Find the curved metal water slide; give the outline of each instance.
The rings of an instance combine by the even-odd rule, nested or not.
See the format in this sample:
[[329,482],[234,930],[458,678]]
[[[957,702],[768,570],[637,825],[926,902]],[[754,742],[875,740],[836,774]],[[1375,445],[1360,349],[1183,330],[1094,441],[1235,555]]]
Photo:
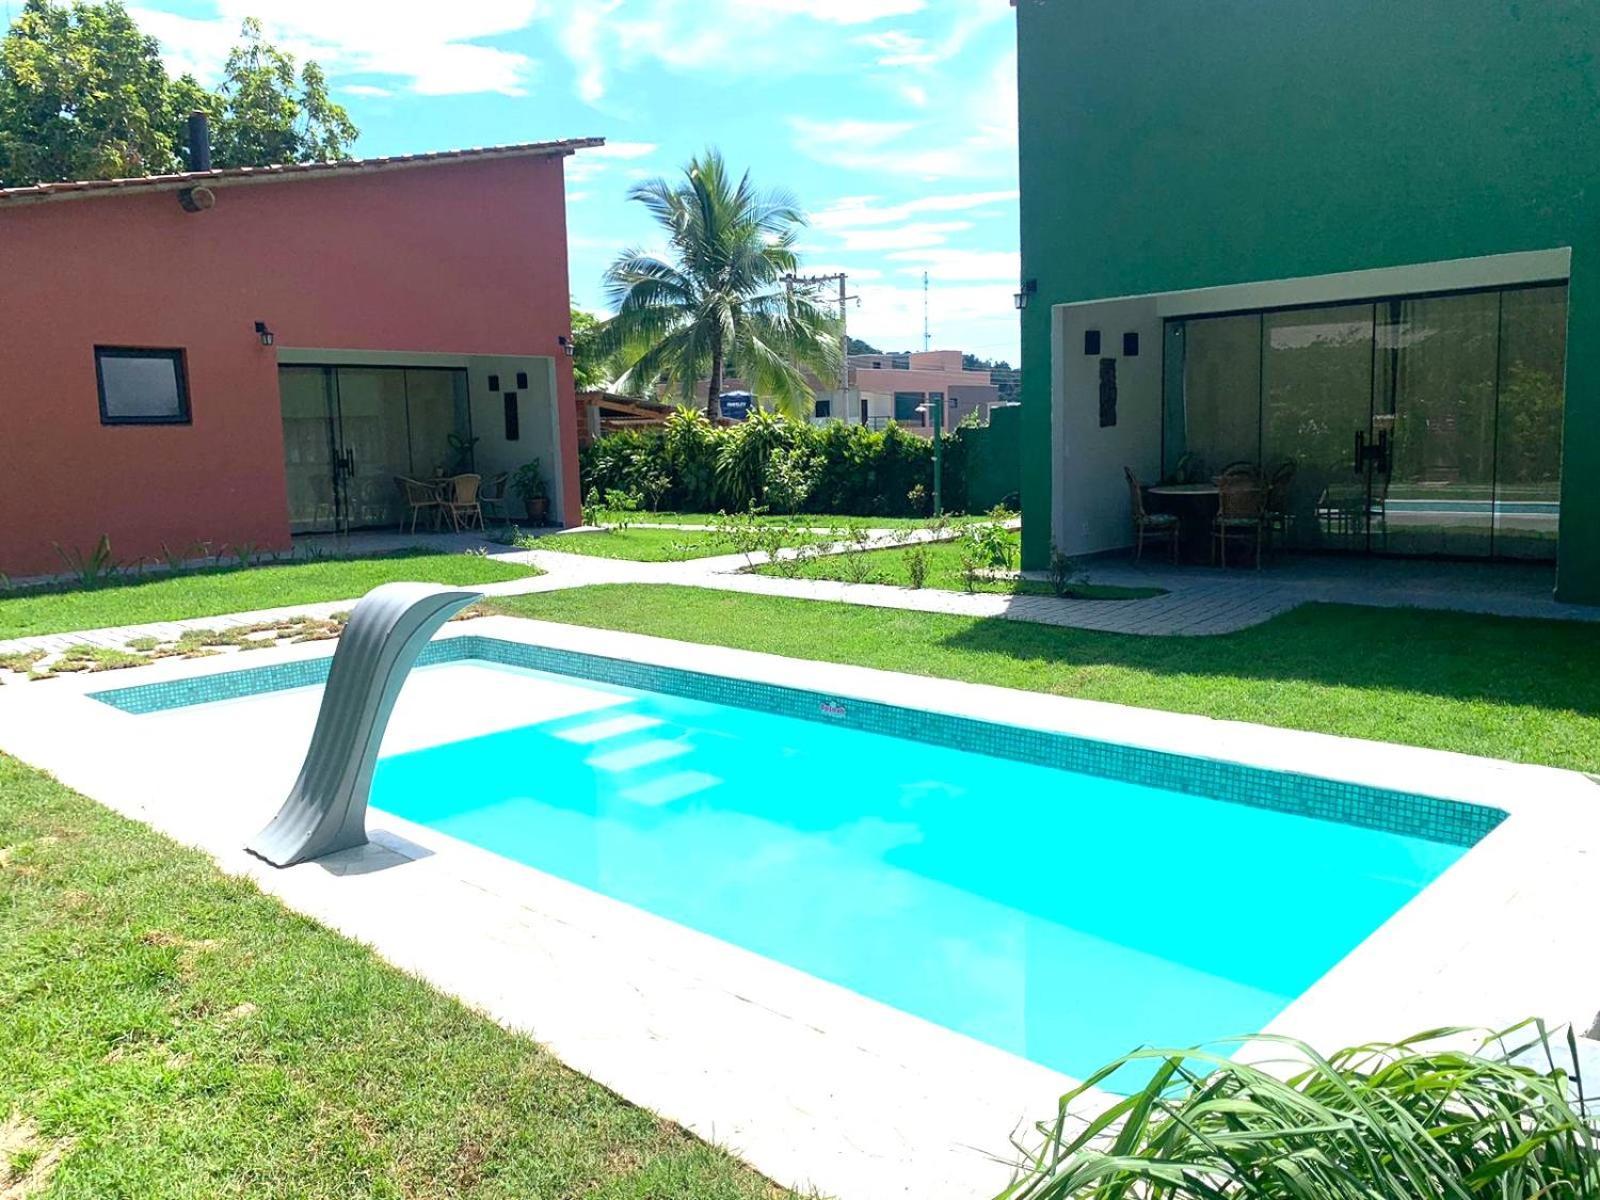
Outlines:
[[285,867],[367,843],[365,819],[371,781],[383,735],[399,692],[421,649],[451,616],[481,597],[482,593],[418,583],[390,583],[374,589],[355,605],[334,654],[310,746],[296,782],[278,814],[245,848],[274,866]]

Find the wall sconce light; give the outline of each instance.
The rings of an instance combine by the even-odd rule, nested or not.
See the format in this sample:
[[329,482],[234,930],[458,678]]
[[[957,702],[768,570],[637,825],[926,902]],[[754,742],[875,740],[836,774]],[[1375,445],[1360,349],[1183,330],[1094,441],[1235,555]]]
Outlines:
[[562,348],[564,354],[569,357],[574,356],[575,348],[570,339],[566,336],[558,336],[558,341]]
[[255,321],[254,328],[262,346],[270,347],[275,343],[275,335],[263,321]]
[[1031,296],[1037,293],[1037,279],[1030,279],[1023,282],[1021,291],[1014,294],[1014,306],[1019,312],[1027,307]]

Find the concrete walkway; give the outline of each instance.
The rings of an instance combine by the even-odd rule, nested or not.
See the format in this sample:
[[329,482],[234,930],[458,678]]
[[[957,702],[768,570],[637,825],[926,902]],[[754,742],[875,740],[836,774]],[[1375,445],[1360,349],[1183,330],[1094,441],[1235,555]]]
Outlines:
[[[1550,597],[1554,573],[1546,566],[1500,563],[1436,563],[1398,560],[1292,559],[1256,571],[1113,561],[1090,564],[1090,576],[1096,584],[1166,588],[1166,595],[1131,601],[1083,601],[1041,596],[971,593],[748,574],[749,566],[766,564],[767,555],[729,555],[666,563],[651,563],[559,552],[552,536],[549,549],[509,549],[470,535],[353,535],[325,545],[329,553],[376,553],[419,545],[442,550],[484,552],[500,560],[538,566],[544,575],[483,586],[486,596],[506,596],[604,584],[671,585],[961,616],[1002,619],[1141,636],[1194,636],[1226,634],[1254,626],[1304,603],[1322,602],[1459,611],[1516,617],[1598,621],[1600,608],[1559,604]],[[77,644],[117,649],[140,637],[171,641],[191,630],[219,631],[299,616],[326,617],[350,607],[357,597],[342,600],[202,618],[1,640],[0,654],[39,650],[53,655]],[[881,548],[929,540],[926,531],[877,530],[863,546]],[[824,554],[858,550],[856,543],[824,547]]]

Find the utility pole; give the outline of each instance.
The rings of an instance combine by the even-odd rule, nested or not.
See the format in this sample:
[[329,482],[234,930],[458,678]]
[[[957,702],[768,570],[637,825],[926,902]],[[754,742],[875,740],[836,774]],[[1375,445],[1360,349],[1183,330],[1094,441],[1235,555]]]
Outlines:
[[[797,285],[814,295],[816,288],[836,281],[838,288],[837,302],[839,306],[841,362],[839,384],[841,405],[847,401],[849,388],[849,340],[847,330],[847,306],[850,299],[859,302],[859,297],[847,294],[847,274],[842,272],[808,276],[785,275],[784,279],[789,299],[789,310],[792,315],[794,291]],[[868,421],[864,399],[861,414],[862,425]]]
[[923,283],[924,287],[924,327],[923,336],[925,353],[931,349],[931,336],[929,322],[929,273],[924,271]]

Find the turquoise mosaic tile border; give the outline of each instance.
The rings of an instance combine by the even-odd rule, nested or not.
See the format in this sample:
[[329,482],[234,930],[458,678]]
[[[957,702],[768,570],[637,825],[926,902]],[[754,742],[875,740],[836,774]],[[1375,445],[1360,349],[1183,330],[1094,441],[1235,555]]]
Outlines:
[[[1182,755],[940,713],[561,649],[470,635],[429,643],[417,665],[476,659],[825,723],[1168,790],[1464,846],[1474,844],[1506,819],[1504,811],[1486,806]],[[93,697],[126,712],[139,714],[317,684],[325,680],[331,658],[317,658],[93,693]]]

